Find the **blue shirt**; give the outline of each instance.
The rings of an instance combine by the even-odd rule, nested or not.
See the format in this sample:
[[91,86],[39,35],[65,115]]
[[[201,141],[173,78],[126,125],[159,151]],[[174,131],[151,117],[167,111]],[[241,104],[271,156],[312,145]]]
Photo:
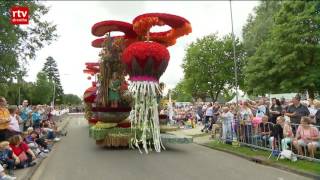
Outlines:
[[28,108],[25,108],[20,112],[20,116],[23,121],[27,121],[29,117],[29,113],[32,111]]
[[3,149],[5,150],[1,150],[0,153],[0,161],[4,161],[10,158],[9,155],[10,157],[10,150],[8,149]]
[[32,122],[35,123],[40,123],[41,117],[40,113],[38,112],[33,112],[32,115]]

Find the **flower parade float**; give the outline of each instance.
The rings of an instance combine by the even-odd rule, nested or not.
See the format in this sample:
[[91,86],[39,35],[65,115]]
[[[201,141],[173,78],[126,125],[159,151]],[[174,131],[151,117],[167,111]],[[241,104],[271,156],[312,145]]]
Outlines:
[[[157,152],[161,152],[161,149],[165,149],[163,143],[191,143],[193,138],[187,137],[179,137],[169,134],[168,131],[174,130],[178,127],[168,125],[168,118],[164,115],[159,115],[159,102],[162,92],[163,87],[159,84],[159,79],[166,69],[169,63],[170,55],[167,47],[174,45],[179,37],[189,34],[192,30],[189,21],[181,17],[175,15],[160,13],[147,13],[134,18],[132,23],[111,20],[99,22],[93,25],[92,30],[92,35],[100,37],[92,41],[91,45],[96,48],[101,48],[100,57],[99,62],[91,62],[86,63],[86,68],[83,72],[89,75],[88,80],[92,80],[92,86],[87,89],[84,93],[85,109],[85,116],[90,126],[89,135],[95,140],[98,145],[110,147],[127,147],[136,148],[142,153],[142,149],[147,153],[153,149]],[[151,28],[155,26],[163,26],[165,25],[171,26],[170,30],[163,32],[150,32]],[[111,32],[123,32],[122,36],[111,36]]]

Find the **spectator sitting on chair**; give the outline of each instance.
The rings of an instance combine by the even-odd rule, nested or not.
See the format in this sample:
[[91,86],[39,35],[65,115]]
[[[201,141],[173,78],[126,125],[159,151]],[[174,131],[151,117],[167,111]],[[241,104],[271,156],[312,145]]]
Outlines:
[[259,124],[258,133],[258,139],[259,141],[263,141],[264,146],[267,146],[268,145],[268,141],[272,132],[273,128],[272,124],[270,123],[268,123],[268,116],[264,115],[262,118],[262,123]]
[[317,128],[310,124],[310,118],[308,117],[302,117],[301,120],[301,122],[298,128],[296,135],[296,137],[293,142],[294,147],[298,150],[298,154],[301,155],[303,155],[302,151],[302,147],[306,148],[307,146],[310,157],[314,158],[314,152],[316,151],[317,147],[320,147],[320,143],[319,142],[320,138],[319,135],[319,131]]

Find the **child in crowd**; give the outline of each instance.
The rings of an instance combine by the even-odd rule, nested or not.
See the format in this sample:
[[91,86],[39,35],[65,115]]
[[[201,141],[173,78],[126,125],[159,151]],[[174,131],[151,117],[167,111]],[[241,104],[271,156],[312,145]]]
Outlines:
[[0,162],[2,166],[5,165],[7,165],[7,167],[9,175],[13,175],[13,172],[15,164],[19,164],[20,162],[19,158],[13,154],[13,153],[9,145],[9,143],[8,141],[4,141],[0,143]]
[[10,138],[10,146],[14,154],[14,155],[18,157],[20,161],[20,163],[15,166],[18,168],[24,168],[33,166],[37,163],[31,161],[36,160],[36,156],[35,155],[26,143],[25,143],[20,135],[14,135],[14,136]]
[[[292,141],[294,137],[291,126],[290,122],[290,118],[289,120],[285,120],[284,126],[283,129],[283,134],[284,138],[281,140],[282,150],[287,150],[289,148],[288,144],[292,143]],[[292,145],[291,146],[292,148]]]
[[268,122],[268,116],[264,115],[262,118],[262,123],[259,124],[258,133],[259,136],[258,139],[264,146],[264,147],[268,147],[267,146],[269,142],[269,139],[273,129],[273,125],[272,124]]
[[47,153],[49,152],[48,145],[45,139],[44,138],[40,138],[38,133],[36,131],[32,131],[25,139],[26,142],[33,151],[37,153],[35,154],[39,154],[41,151]]

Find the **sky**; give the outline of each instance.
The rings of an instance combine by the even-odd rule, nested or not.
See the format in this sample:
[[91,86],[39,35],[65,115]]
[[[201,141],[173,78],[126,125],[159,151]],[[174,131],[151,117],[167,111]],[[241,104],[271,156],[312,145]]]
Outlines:
[[[30,62],[28,72],[27,81],[36,81],[36,75],[42,68],[46,58],[51,55],[57,62],[63,89],[66,94],[72,93],[81,97],[85,89],[91,86],[91,82],[87,79],[88,75],[84,74],[85,62],[97,62],[100,49],[91,46],[91,41],[97,38],[91,34],[91,27],[98,22],[108,20],[117,20],[131,22],[137,16],[141,14],[155,12],[164,13],[168,13],[184,17],[191,23],[192,31],[189,35],[179,38],[174,46],[169,47],[170,57],[170,61],[167,69],[160,79],[160,82],[166,83],[166,90],[173,88],[183,77],[182,61],[185,55],[185,50],[187,46],[198,38],[215,33],[220,37],[225,35],[231,33],[230,12],[229,1],[176,1],[172,2],[168,1],[116,1],[45,1],[47,2],[40,1],[44,4],[50,7],[49,13],[43,18],[57,25],[58,40],[47,46],[38,52],[36,59]],[[232,1],[234,28],[235,35],[241,39],[242,28],[246,21],[248,16],[259,3],[256,1]]]

